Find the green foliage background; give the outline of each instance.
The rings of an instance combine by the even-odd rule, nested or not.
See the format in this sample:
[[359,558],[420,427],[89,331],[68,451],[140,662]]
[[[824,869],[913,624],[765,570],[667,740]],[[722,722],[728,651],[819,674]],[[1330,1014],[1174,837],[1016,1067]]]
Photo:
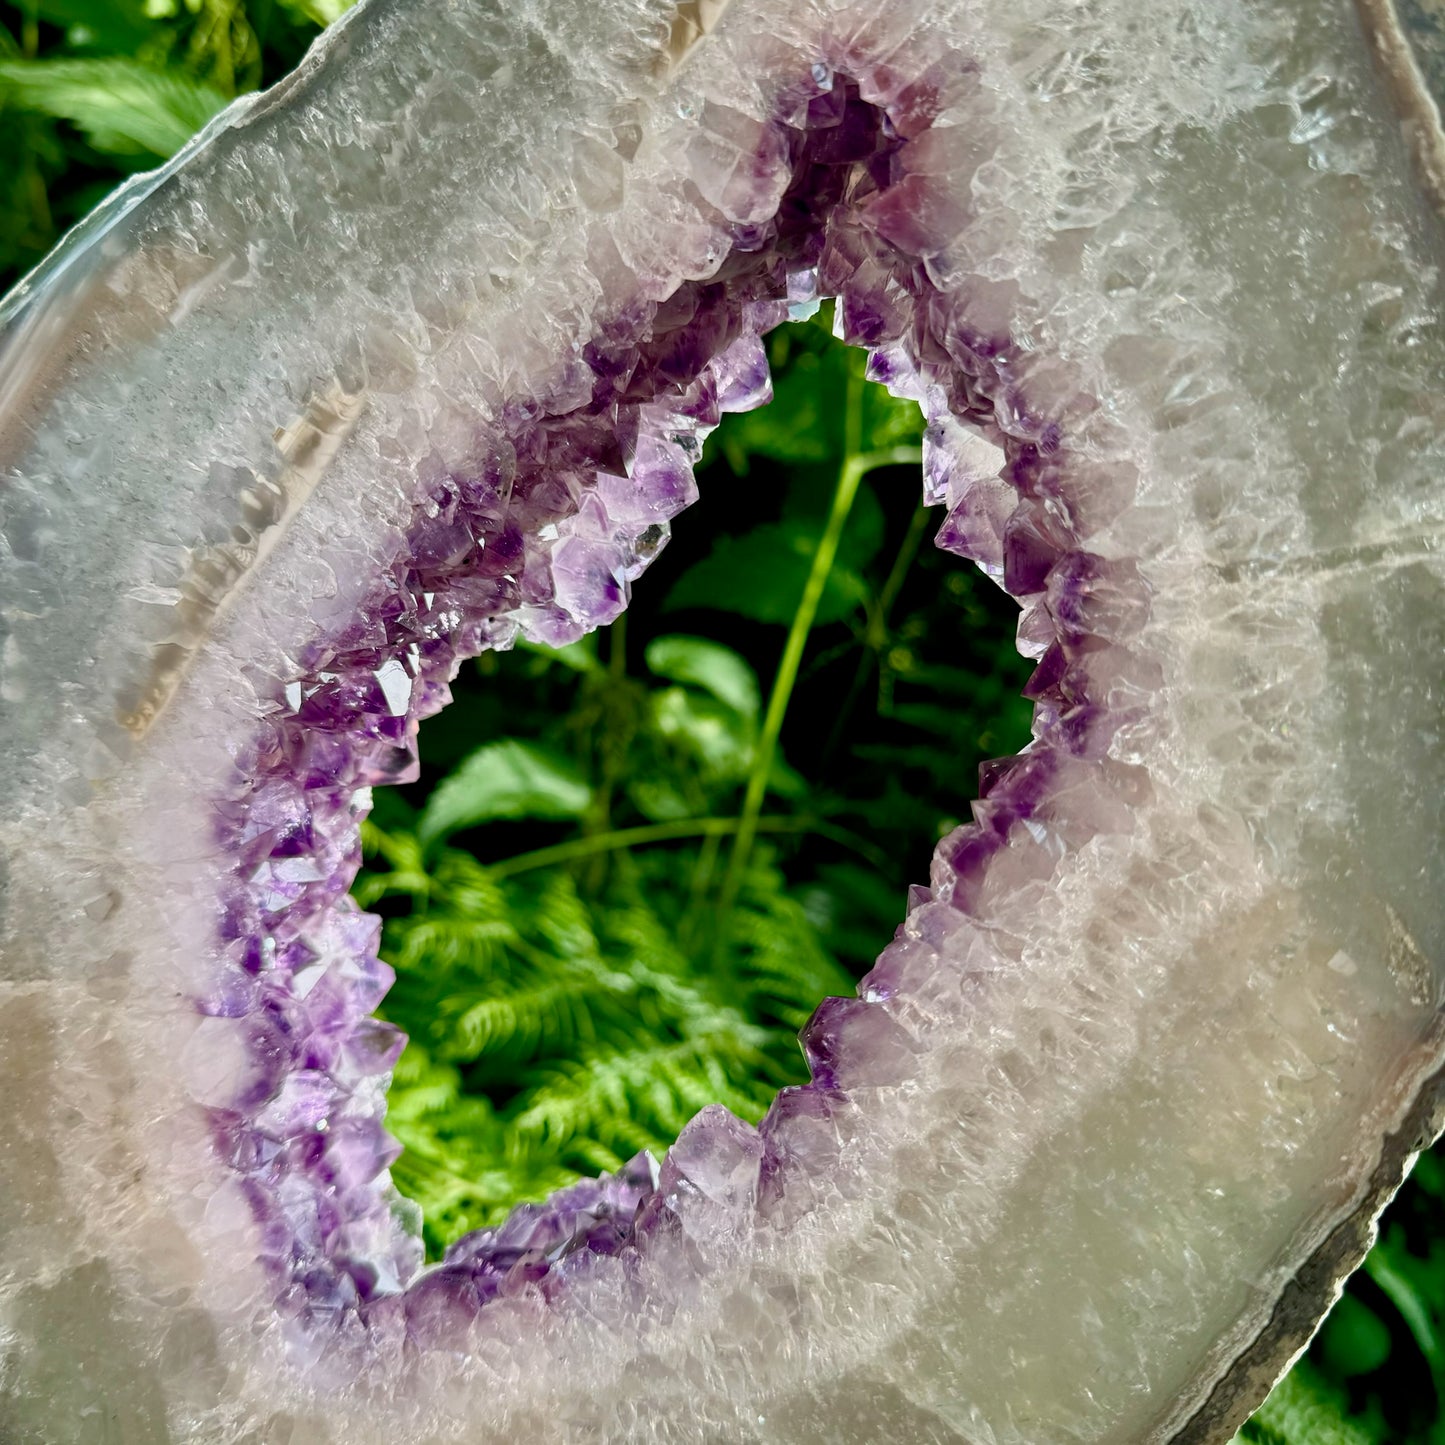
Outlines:
[[[821,566],[848,458],[916,446],[917,416],[860,382],[858,365],[813,331],[773,339],[778,400],[718,432],[702,475],[709,521],[688,538],[688,518],[629,613],[626,627],[568,650],[487,657],[458,680],[458,702],[423,732],[425,775],[416,787],[379,793],[357,896],[386,916],[385,948],[399,975],[386,1009],[412,1036],[393,1083],[389,1121],[406,1148],[394,1172],[401,1187],[424,1206],[429,1250],[581,1174],[614,1167],[640,1147],[660,1152],[695,1109],[716,1099],[755,1119],[779,1086],[804,1077],[794,1033],[822,995],[848,991],[900,917],[905,883],[923,875],[933,838],[966,811],[975,759],[1018,747],[1028,715],[1016,695],[1025,674],[990,586],[931,553],[910,478],[876,464],[862,480]],[[234,96],[282,76],[347,0],[40,0],[0,4],[0,287],[7,288],[123,177],[161,162]],[[1445,1154],[1428,1152],[1383,1220],[1380,1241],[1305,1356],[1240,1436],[1266,1445],[1445,1445]],[[812,617],[800,617],[799,599],[821,571]],[[777,662],[800,641],[792,674]]]
[[642,1148],[661,1155],[688,1117],[711,1101],[756,1121],[780,1087],[806,1079],[796,1034],[824,995],[849,993],[902,916],[908,882],[925,875],[933,842],[967,812],[979,760],[1027,741],[1029,707],[1018,694],[1029,671],[1010,643],[1014,607],[986,580],[924,549],[927,515],[915,500],[922,435],[919,410],[863,383],[863,354],[839,346],[821,323],[780,331],[771,342],[781,399],[772,408],[732,420],[711,445],[702,472],[710,515],[685,518],[622,623],[561,652],[528,647],[484,658],[457,680],[455,704],[422,732],[426,778],[378,797],[357,897],[387,915],[384,950],[400,976],[385,1008],[412,1038],[392,1087],[389,1123],[406,1147],[394,1175],[424,1209],[430,1249],[586,1173],[615,1169]]
[[125,176],[156,167],[236,95],[272,83],[296,64],[319,29],[347,8],[347,0],[102,0],[37,0],[30,4],[0,4],[0,292],[6,289]]

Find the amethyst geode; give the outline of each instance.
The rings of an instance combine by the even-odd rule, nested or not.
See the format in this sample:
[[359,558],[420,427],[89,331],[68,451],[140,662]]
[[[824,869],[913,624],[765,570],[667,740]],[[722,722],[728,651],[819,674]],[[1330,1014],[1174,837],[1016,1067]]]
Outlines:
[[[0,1243],[0,1425],[86,1440],[99,1406],[141,1439],[1224,1440],[1310,1328],[1434,1112],[1443,778],[1425,669],[1440,657],[1438,239],[1346,8],[1161,4],[1154,53],[1141,58],[1130,7],[785,4],[633,5],[526,15],[365,7],[278,98],[242,107],[181,162],[102,215],[6,313],[0,349],[1,570],[10,766],[2,1042],[20,1083],[0,1144],[10,1210]],[[925,410],[924,497],[941,508],[938,540],[1017,596],[1036,724],[1028,749],[984,768],[973,820],[944,839],[898,933],[854,998],[825,1000],[801,1036],[813,1082],[782,1093],[758,1128],[706,1108],[666,1156],[575,1187],[460,1242],[431,1270],[389,1181],[383,1091],[403,1040],[372,1014],[390,982],[372,921],[348,899],[370,787],[409,776],[419,719],[443,706],[458,662],[519,635],[558,645],[614,618],[695,489],[691,468],[719,415],[770,399],[761,335],[820,294],[877,379]]]
[[[940,540],[1032,603],[1043,659],[1030,693],[1041,705],[1029,755],[990,769],[975,821],[939,846],[931,891],[913,901],[971,911],[1014,827],[1034,827],[1010,858],[1040,879],[1102,827],[1125,830],[1148,779],[1107,755],[1115,735],[1147,722],[1150,668],[1126,650],[1148,619],[1148,585],[1131,564],[1087,552],[1084,543],[1130,503],[1135,482],[1126,464],[1082,502],[1071,489],[1068,419],[1095,410],[1093,398],[1056,396],[1048,413],[1033,413],[1004,313],[981,331],[966,297],[948,296],[930,282],[923,257],[939,245],[906,193],[910,161],[939,113],[976,83],[971,64],[954,52],[890,107],[862,100],[857,82],[819,62],[779,100],[780,117],[750,136],[732,206],[751,215],[781,190],[775,215],[747,223],[715,272],[656,303],[632,304],[585,347],[564,393],[509,407],[500,430],[478,436],[471,467],[430,469],[402,549],[352,622],[309,648],[306,673],[277,690],[260,737],[238,760],[248,785],[222,804],[222,847],[240,862],[225,896],[222,937],[229,965],[201,1006],[211,1016],[242,1019],[251,1066],[235,1099],[212,1113],[222,1154],[244,1178],[280,1288],[298,1285],[307,1299],[300,1326],[395,1293],[417,1270],[417,1241],[393,1221],[385,1170],[398,1151],[381,1126],[373,1080],[396,1063],[402,1035],[371,1017],[392,977],[369,929],[342,898],[357,871],[357,789],[414,778],[416,725],[448,700],[447,684],[462,659],[525,634],[560,646],[616,618],[675,514],[698,497],[692,467],[720,413],[763,405],[772,396],[761,334],[787,317],[789,302],[836,295],[839,334],[872,352],[871,374],[925,407],[928,496],[946,510]],[[429,1321],[439,1280],[466,1277],[479,1304],[493,1297],[524,1258],[528,1286],[586,1264],[576,1251],[646,1246],[633,1216],[654,1228],[686,1206],[687,1186],[709,1192],[678,1160],[720,1154],[747,1174],[730,1199],[740,1229],[755,1206],[759,1171],[775,1176],[787,1161],[797,1113],[811,1121],[814,1103],[789,1090],[756,1133],[719,1109],[698,1117],[654,1190],[618,1189],[601,1232],[591,1211],[559,1203],[544,1228],[530,1206],[500,1229],[461,1241],[411,1298]],[[889,1014],[896,974],[886,961],[865,982],[866,1001],[829,1000],[801,1036],[818,1092],[902,1081],[912,1046]],[[1092,682],[1129,671],[1142,678],[1123,707]],[[969,463],[981,438],[994,459],[989,472]]]

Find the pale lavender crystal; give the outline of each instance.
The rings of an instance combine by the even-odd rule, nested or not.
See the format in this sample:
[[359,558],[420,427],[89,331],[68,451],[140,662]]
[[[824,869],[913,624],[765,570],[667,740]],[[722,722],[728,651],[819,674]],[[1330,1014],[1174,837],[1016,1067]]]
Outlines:
[[908,1078],[914,1067],[912,1042],[884,1011],[863,998],[826,998],[801,1033],[801,1042],[815,1083],[821,1087],[849,1090],[898,1084]]
[[686,1126],[665,1159],[658,1184],[659,1199],[668,1209],[685,1217],[690,1213],[689,1199],[698,1199],[716,1208],[703,1210],[706,1233],[716,1230],[718,1212],[743,1220],[755,1205],[765,1146],[756,1129],[740,1120],[720,1105],[709,1105]]

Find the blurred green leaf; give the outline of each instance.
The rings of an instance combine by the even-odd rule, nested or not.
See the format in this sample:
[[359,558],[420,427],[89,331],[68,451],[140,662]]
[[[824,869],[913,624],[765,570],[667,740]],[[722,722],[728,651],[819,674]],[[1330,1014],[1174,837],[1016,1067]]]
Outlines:
[[887,939],[905,915],[906,891],[874,870],[849,861],[820,867],[816,881],[799,891],[799,902],[821,938],[836,956],[863,971],[876,959],[880,940]]
[[866,387],[862,399],[864,448],[871,450],[911,444],[921,444],[924,431],[924,420],[921,407],[915,401],[893,397],[881,384]]
[[296,18],[323,28],[333,23],[351,7],[355,0],[278,0],[282,7]]
[[1339,1300],[1326,1321],[1315,1347],[1323,1364],[1337,1377],[1344,1379],[1371,1373],[1384,1364],[1391,1350],[1391,1338],[1388,1325],[1371,1309],[1352,1294],[1346,1293]]
[[[793,521],[761,525],[739,537],[722,536],[708,556],[684,573],[670,591],[664,605],[667,611],[694,608],[720,610],[763,623],[788,625],[792,620],[807,580],[818,539],[816,526]],[[842,620],[864,604],[869,591],[860,574],[849,567],[834,564],[817,610],[816,622],[821,625]]]
[[548,663],[556,663],[579,673],[596,672],[600,667],[597,655],[597,633],[591,633],[576,642],[559,647],[549,647],[520,637],[515,644],[517,651],[542,659]]
[[627,780],[626,793],[629,800],[642,816],[650,822],[673,822],[696,816],[700,810],[696,798],[669,776],[641,774]]
[[732,424],[729,438],[730,456],[757,457],[792,463],[816,463],[842,456],[841,414],[831,383],[838,379],[838,369],[811,355],[801,357],[798,364],[774,380],[774,401],[766,407],[739,416]]
[[369,819],[370,824],[385,831],[415,831],[418,817],[417,810],[410,806],[395,788],[381,787],[373,791],[372,810]]
[[1237,1445],[1378,1445],[1378,1436],[1367,1432],[1348,1419],[1346,1402],[1341,1394],[1331,1388],[1305,1359],[1298,1363],[1272,1393],[1264,1406],[1237,1436]]
[[1445,1161],[1438,1152],[1428,1151],[1420,1155],[1411,1176],[1413,1186],[1437,1201],[1445,1201]]
[[418,833],[427,843],[457,830],[490,821],[527,818],[564,819],[581,817],[593,796],[589,785],[569,760],[536,744],[510,739],[487,744],[475,752],[434,790],[421,816]]
[[84,33],[87,42],[115,53],[134,53],[157,34],[157,25],[147,14],[144,5],[136,0],[32,0],[33,13],[41,20],[68,31],[78,29]]
[[1428,1253],[1423,1258],[1410,1250],[1404,1229],[1397,1225],[1384,1231],[1365,1262],[1365,1269],[1395,1307],[1428,1366],[1435,1385],[1437,1399],[1445,1399],[1445,1238],[1432,1239]]
[[0,101],[75,124],[98,151],[117,156],[168,158],[228,102],[217,88],[177,70],[160,71],[132,59],[103,59],[12,60],[0,62]]
[[672,633],[652,639],[645,649],[646,664],[653,673],[677,682],[701,688],[729,706],[743,718],[755,721],[760,708],[760,692],[757,679],[751,667],[741,655],[729,648],[707,639]]
[[656,692],[652,698],[652,725],[660,737],[686,746],[709,780],[738,781],[746,777],[753,755],[756,730],[753,721],[728,704],[675,686]]

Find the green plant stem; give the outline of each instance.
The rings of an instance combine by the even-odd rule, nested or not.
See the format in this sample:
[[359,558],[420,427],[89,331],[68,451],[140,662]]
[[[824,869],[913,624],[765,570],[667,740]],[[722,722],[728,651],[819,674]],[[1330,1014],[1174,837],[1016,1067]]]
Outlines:
[[[743,820],[739,817],[709,817],[640,826],[589,835],[483,865],[492,876],[500,878],[592,857],[608,852],[691,838],[717,839],[737,832]],[[879,866],[886,866],[887,861],[880,851],[850,831],[814,817],[777,815],[756,818],[754,833],[812,833],[829,838]]]
[[[594,754],[598,764],[598,782],[595,792],[595,803],[583,829],[586,836],[610,836],[612,829],[612,803],[632,734],[631,723],[620,736],[612,720],[617,712],[616,704],[628,695],[626,657],[627,615],[624,611],[609,628],[609,651],[606,677],[607,687],[602,697],[603,725],[596,733],[602,740],[600,755]],[[602,849],[597,855],[587,883],[595,891],[603,882],[605,862]]]
[[838,712],[820,758],[819,769],[825,774],[841,742],[847,725],[873,665],[878,662],[881,670],[881,656],[889,641],[888,625],[891,612],[918,551],[928,520],[929,508],[921,501],[915,511],[875,605],[870,610],[863,647],[847,697]]
[[[736,831],[741,823],[741,818],[699,818],[666,823],[652,824],[588,835],[484,865],[494,877],[507,877],[525,872],[593,857],[603,853],[688,838],[725,836]],[[793,817],[769,817],[756,820],[757,830],[769,832],[799,832],[819,829],[816,820]]]
[[707,903],[720,852],[723,834],[713,832],[705,838],[699,850],[691,881],[687,905],[679,922],[677,933],[679,947],[684,955],[692,955],[697,944],[699,929],[704,926],[707,916]]
[[843,420],[844,440],[843,453],[845,462],[863,452],[863,409],[866,363],[863,353],[856,349],[850,349],[843,354],[846,371],[845,407]]
[[[776,754],[781,729],[797,680],[806,644],[861,481],[869,472],[885,466],[918,462],[919,448],[902,446],[864,453],[849,452],[842,463],[829,514],[798,606],[795,612],[773,684],[747,784],[744,801],[723,887],[720,911],[725,918],[736,897],[754,841]],[[859,408],[850,395],[848,438],[852,442],[855,431],[853,420]]]
[[887,640],[887,623],[908,572],[918,552],[929,517],[930,508],[921,500],[915,510],[904,538],[879,596],[870,624],[870,637],[880,649]]

